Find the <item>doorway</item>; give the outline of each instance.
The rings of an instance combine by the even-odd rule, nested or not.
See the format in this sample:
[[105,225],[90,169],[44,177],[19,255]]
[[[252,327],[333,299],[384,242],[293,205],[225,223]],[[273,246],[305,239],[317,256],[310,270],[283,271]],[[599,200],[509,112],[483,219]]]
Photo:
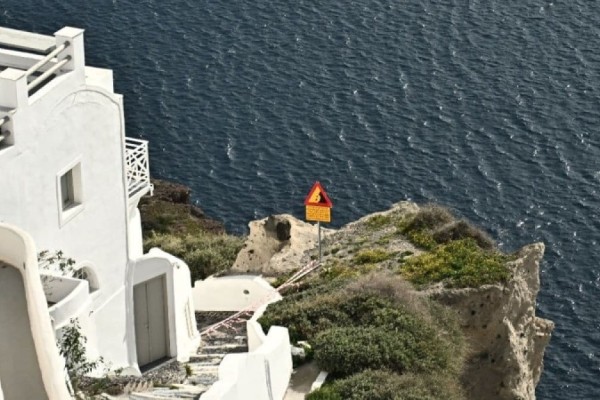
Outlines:
[[137,356],[138,364],[141,368],[169,356],[168,318],[166,291],[166,275],[161,275],[134,286],[134,312],[136,344]]

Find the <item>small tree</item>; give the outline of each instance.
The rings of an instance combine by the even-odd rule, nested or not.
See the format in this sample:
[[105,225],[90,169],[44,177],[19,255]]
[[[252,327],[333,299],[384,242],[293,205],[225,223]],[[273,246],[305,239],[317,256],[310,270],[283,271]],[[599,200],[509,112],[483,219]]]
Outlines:
[[83,377],[101,366],[104,362],[102,357],[92,362],[87,358],[85,345],[88,339],[82,334],[78,319],[71,319],[69,324],[64,328],[61,336],[58,340],[58,345],[60,353],[64,358],[68,374],[75,392],[78,391],[80,382]]

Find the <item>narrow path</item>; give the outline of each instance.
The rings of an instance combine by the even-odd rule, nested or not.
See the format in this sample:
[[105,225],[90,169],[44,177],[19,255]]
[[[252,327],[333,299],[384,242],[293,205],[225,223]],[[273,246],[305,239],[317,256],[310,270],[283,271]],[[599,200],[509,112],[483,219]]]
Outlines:
[[[129,400],[157,400],[190,399],[196,400],[218,380],[218,367],[222,360],[227,354],[236,353],[243,353],[248,351],[245,325],[240,324],[229,329],[216,331],[209,336],[204,336],[196,354],[190,358],[189,362],[185,364],[190,374],[181,384],[171,384],[165,387],[156,387],[148,391],[129,394]],[[197,324],[199,331],[203,331],[209,326],[227,317],[230,313],[196,313]]]

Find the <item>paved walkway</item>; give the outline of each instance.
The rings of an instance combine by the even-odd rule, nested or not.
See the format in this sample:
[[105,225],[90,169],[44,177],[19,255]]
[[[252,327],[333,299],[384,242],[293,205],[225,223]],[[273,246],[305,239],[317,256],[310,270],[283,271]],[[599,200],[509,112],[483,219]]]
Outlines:
[[314,361],[309,363],[305,364],[294,370],[289,387],[285,395],[284,400],[303,400],[310,391],[312,384],[320,373],[321,372]]

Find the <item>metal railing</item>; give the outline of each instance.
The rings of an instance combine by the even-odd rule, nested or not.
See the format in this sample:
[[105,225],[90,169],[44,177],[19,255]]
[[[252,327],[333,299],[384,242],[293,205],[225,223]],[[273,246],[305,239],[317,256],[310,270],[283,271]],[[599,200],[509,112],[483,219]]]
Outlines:
[[[67,41],[59,46],[27,70],[25,74],[28,77],[39,71],[44,66],[49,63],[61,52],[67,48],[71,43]],[[51,67],[42,74],[30,82],[29,82],[27,87],[29,91],[34,89],[71,60],[71,56],[67,56],[66,58],[58,62]]]
[[131,138],[126,138],[125,143],[126,173],[128,189],[128,195],[130,199],[135,196],[139,195],[140,197],[152,190],[152,185],[150,181],[148,147],[148,141]]

